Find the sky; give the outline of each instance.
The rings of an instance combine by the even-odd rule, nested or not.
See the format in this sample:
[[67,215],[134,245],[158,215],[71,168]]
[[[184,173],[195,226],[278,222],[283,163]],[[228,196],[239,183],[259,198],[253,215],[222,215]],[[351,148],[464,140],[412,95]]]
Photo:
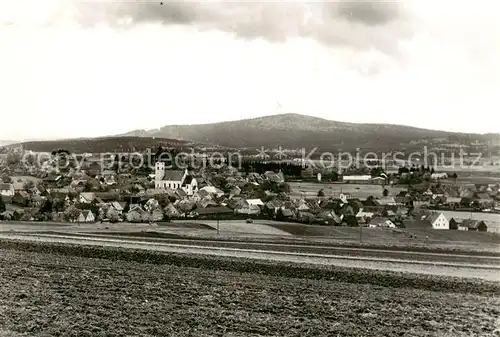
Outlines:
[[373,1],[269,1],[265,2],[209,1],[154,1],[0,0],[0,140],[15,140],[105,136],[141,129],[150,129],[172,124],[196,124],[256,117],[281,113],[299,113],[338,121],[400,124],[459,132],[500,132],[500,2],[492,0],[464,1],[441,0]]

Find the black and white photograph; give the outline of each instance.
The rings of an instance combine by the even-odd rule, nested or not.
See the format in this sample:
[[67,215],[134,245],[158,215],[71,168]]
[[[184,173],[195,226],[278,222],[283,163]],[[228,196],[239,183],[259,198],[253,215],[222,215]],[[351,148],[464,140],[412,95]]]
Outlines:
[[137,0],[0,0],[0,337],[98,336],[219,337],[500,337],[500,2],[493,0],[463,1],[439,0],[267,0],[189,0],[167,1]]

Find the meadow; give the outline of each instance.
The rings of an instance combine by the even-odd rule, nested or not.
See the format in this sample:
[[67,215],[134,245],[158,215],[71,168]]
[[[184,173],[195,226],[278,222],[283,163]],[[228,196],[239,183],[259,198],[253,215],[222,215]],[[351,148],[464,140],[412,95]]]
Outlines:
[[360,184],[326,183],[304,182],[289,182],[292,197],[316,197],[321,189],[327,197],[338,197],[341,193],[350,195],[355,198],[365,199],[369,196],[378,197],[382,197],[384,188],[388,190],[390,195],[396,195],[401,191],[406,189],[403,187],[396,187],[388,186],[382,187],[381,185],[369,184]]

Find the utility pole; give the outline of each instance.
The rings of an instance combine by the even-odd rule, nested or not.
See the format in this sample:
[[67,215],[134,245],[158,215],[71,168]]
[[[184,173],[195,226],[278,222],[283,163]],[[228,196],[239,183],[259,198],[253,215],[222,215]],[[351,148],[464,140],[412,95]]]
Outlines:
[[219,235],[219,218],[218,213],[216,214],[217,218],[217,235]]

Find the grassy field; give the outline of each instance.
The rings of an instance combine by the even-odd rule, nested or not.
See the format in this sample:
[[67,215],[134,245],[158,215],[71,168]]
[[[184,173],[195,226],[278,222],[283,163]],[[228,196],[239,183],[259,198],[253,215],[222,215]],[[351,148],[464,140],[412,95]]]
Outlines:
[[[319,190],[323,189],[325,196],[330,197],[328,196],[338,197],[340,193],[349,194],[355,198],[365,199],[369,196],[378,197],[382,197],[383,188],[381,185],[365,184],[334,184],[322,183],[300,182],[290,182],[291,194],[294,197],[316,197]],[[395,195],[406,188],[400,187],[394,187],[386,186],[385,188],[389,190],[389,195]]]
[[268,225],[289,233],[295,236],[325,237],[340,242],[361,242],[366,245],[407,246],[409,247],[414,246],[445,249],[462,250],[474,250],[497,251],[500,249],[500,235],[493,233],[459,231],[426,229],[404,229],[396,230],[381,228],[365,228],[321,226],[298,224],[270,223]]
[[105,255],[96,254],[91,258],[12,250],[3,250],[0,246],[0,335],[11,336],[231,336],[444,336],[496,336],[500,303],[498,288],[474,283],[462,284],[458,281],[409,278],[343,271],[324,273],[317,268],[309,270],[243,262],[233,263],[229,269],[209,268],[210,263],[199,263],[199,268],[183,265],[141,263],[122,260],[119,254],[108,254],[110,259],[97,258]]
[[437,212],[441,212],[449,219],[453,218],[458,219],[467,219],[471,218],[475,220],[480,220],[484,221],[488,226],[488,230],[494,231],[498,231],[500,227],[500,214],[489,213],[483,212],[461,212],[453,211],[441,210]]

